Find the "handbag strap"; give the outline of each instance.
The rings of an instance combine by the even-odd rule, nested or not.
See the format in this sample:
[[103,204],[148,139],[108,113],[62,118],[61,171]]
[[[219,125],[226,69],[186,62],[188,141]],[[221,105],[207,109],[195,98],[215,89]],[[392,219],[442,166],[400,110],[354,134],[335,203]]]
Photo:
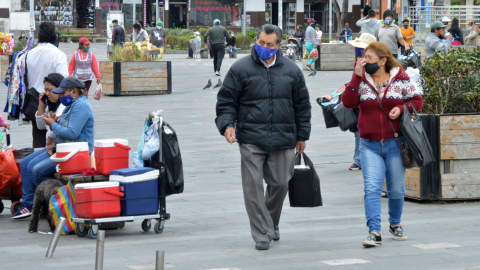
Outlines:
[[403,146],[401,142],[398,137],[398,134],[395,129],[382,104],[380,100],[376,89],[374,89],[374,92],[376,96],[378,103],[380,106],[390,125],[394,133],[394,135],[399,145],[400,149],[404,150],[403,149]]

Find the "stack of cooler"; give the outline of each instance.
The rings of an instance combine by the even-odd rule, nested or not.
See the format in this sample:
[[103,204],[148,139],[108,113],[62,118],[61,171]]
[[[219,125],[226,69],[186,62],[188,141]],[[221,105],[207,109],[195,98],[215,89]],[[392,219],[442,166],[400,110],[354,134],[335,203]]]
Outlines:
[[75,187],[75,212],[78,218],[89,218],[91,219],[107,217],[118,217],[120,214],[120,201],[124,194],[120,192],[120,187],[118,182],[99,182],[95,183],[91,183],[77,184]]
[[111,171],[124,168],[128,168],[129,154],[129,150],[131,149],[128,145],[128,140],[122,139],[111,139],[107,140],[95,140],[94,145],[94,153],[95,159],[96,169],[100,174],[105,175],[109,175]]
[[120,191],[124,193],[124,196],[121,201],[121,216],[146,215],[158,213],[159,200],[158,199],[158,183],[159,171],[152,168],[148,168],[131,168],[115,170],[110,172],[110,182],[116,182],[120,184]]

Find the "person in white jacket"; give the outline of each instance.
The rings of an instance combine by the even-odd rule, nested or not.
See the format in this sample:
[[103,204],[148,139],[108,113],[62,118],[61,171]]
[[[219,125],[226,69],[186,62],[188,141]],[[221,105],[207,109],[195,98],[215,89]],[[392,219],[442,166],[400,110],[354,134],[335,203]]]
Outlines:
[[356,25],[363,28],[361,30],[362,34],[368,33],[367,34],[375,35],[376,29],[381,26],[381,23],[375,17],[375,11],[371,8],[368,12],[368,16],[365,17],[357,21]]
[[141,27],[139,24],[134,24],[133,27],[133,32],[134,30],[132,37],[133,42],[140,42],[149,41],[149,37],[147,32],[143,29]]

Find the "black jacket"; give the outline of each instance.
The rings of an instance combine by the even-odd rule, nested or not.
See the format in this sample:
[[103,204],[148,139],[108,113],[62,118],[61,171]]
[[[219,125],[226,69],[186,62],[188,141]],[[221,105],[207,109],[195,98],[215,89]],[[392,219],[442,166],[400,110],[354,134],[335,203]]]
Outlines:
[[282,56],[281,50],[277,52],[275,65],[267,69],[258,57],[254,48],[252,48],[251,56],[242,58],[236,61],[229,70],[217,96],[216,115],[216,125],[222,136],[227,128],[236,125],[236,138],[239,143],[252,144],[267,150],[290,148],[294,148],[297,141],[305,141],[309,139],[311,127],[311,107],[303,73],[293,61]]
[[121,44],[125,42],[125,32],[123,27],[119,25],[118,25],[114,27],[113,32],[112,41],[113,45],[123,45]]
[[227,44],[227,46],[230,46],[235,47],[236,43],[236,39],[233,35],[233,37],[231,37]]

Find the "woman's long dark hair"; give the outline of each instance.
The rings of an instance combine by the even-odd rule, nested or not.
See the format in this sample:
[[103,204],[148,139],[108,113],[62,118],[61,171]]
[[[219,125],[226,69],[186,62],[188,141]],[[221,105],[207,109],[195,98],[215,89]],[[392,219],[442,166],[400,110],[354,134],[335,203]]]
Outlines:
[[455,17],[452,21],[452,24],[450,29],[448,30],[457,41],[458,39],[461,43],[461,45],[464,45],[463,34],[463,30],[460,28],[458,19],[456,18]]
[[303,30],[303,25],[300,24],[296,26],[300,29],[296,30],[296,32],[301,33]]

